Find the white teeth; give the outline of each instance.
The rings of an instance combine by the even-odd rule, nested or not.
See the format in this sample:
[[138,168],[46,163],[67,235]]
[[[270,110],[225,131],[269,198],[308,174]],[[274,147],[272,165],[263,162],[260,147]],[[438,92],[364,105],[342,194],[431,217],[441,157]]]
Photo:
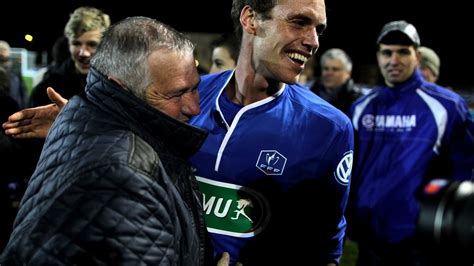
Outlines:
[[307,57],[298,53],[289,53],[286,55],[292,59],[298,60],[304,62],[302,63],[306,63],[308,59]]

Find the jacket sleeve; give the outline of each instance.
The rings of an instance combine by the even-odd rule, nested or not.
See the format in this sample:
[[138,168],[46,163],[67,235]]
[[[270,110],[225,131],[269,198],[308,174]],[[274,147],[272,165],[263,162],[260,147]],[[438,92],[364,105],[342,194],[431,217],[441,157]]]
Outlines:
[[[474,162],[474,124],[473,119],[465,102],[462,100],[457,104],[453,120],[452,120],[450,127],[451,134],[447,134],[444,145],[446,148],[442,150],[447,153],[446,157],[448,157],[448,162],[443,163],[444,167],[451,169],[451,173],[448,173],[450,179],[467,180],[473,178]],[[442,154],[440,155],[443,157],[446,155]]]
[[345,217],[344,215],[348,199],[351,180],[354,143],[353,128],[351,124],[348,120],[341,132],[334,138],[328,156],[331,156],[332,162],[332,170],[329,177],[329,193],[326,194],[328,198],[325,202],[328,206],[328,226],[329,237],[328,242],[328,262],[334,262],[338,263],[342,254],[345,231],[347,226]]

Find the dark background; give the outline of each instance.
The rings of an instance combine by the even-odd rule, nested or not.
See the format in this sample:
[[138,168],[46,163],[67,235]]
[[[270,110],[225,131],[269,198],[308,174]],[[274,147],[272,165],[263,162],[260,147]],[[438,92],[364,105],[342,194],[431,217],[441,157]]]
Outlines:
[[[415,25],[420,35],[422,44],[435,50],[441,57],[441,73],[439,83],[443,85],[466,89],[474,89],[474,74],[472,74],[474,58],[471,48],[473,12],[468,8],[469,1],[400,0],[386,1],[365,0],[359,1],[327,0],[328,29],[320,39],[321,46],[318,55],[329,48],[338,47],[347,51],[353,60],[356,74],[365,71],[365,66],[375,64],[375,41],[382,26],[389,21],[403,19]],[[35,51],[49,51],[54,41],[62,32],[70,13],[77,7],[87,5],[98,7],[110,15],[113,23],[127,16],[139,15],[152,17],[171,25],[179,31],[190,32],[205,32],[216,33],[232,31],[232,24],[230,20],[231,0],[219,0],[215,1],[201,0],[186,1],[172,0],[158,1],[146,0],[81,0],[29,1],[7,0],[2,5],[0,20],[0,39],[6,40],[14,47],[22,47]],[[23,39],[27,32],[34,36],[33,42],[29,43]]]

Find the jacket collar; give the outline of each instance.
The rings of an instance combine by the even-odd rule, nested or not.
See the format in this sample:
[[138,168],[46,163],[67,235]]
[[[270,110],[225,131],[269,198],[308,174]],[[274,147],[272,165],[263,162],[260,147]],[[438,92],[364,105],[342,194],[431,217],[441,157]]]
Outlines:
[[421,73],[418,69],[416,69],[410,78],[404,82],[401,83],[389,88],[394,91],[399,91],[401,92],[409,90],[415,90],[420,87],[421,87],[424,81],[424,80]]
[[125,127],[141,137],[156,149],[162,149],[163,147],[186,160],[192,155],[198,151],[207,136],[207,132],[203,130],[177,120],[169,116],[154,108],[144,101],[138,98],[91,67],[87,78],[86,97],[98,106],[97,107],[123,122]]
[[[288,89],[286,88],[290,85],[284,84],[276,93],[263,99],[245,106],[243,106],[239,113],[243,113],[245,112],[252,113],[256,112],[258,113],[271,108],[278,102]],[[221,118],[225,120],[220,107],[219,100],[221,97],[225,97],[225,89],[229,82],[233,82],[232,78],[233,78],[235,74],[235,70],[231,70],[233,71],[228,71],[223,74],[219,79],[220,80],[222,79],[227,80],[223,84],[218,90],[217,96],[215,100],[214,106],[214,110],[215,110],[220,114]]]

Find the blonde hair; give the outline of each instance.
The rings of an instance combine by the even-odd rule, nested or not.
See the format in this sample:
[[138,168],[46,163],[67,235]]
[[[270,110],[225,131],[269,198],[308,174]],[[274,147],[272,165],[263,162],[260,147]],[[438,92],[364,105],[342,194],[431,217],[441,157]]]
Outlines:
[[110,26],[110,17],[106,14],[100,10],[92,7],[79,7],[71,14],[69,19],[65,27],[64,32],[65,36],[70,40],[77,38],[85,32],[96,30],[101,30],[102,32]]

